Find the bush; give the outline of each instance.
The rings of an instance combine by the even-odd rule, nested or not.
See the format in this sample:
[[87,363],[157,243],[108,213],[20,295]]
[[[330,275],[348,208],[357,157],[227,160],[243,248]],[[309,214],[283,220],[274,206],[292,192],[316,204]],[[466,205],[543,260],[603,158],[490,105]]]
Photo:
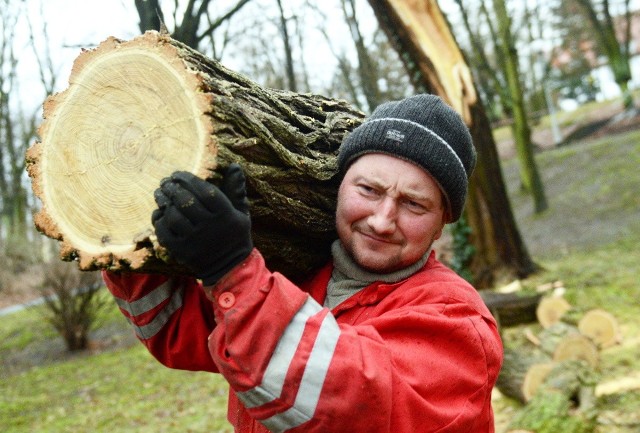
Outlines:
[[98,296],[98,292],[102,285],[102,280],[99,272],[81,272],[75,263],[55,261],[45,265],[43,282],[41,288],[46,308],[46,319],[64,339],[69,351],[83,350],[87,348],[89,340],[89,333],[96,324],[99,312],[108,304],[104,297]]
[[37,262],[40,257],[40,253],[37,247],[33,242],[29,242],[25,240],[21,240],[9,237],[9,238],[4,240],[2,247],[2,259],[3,267],[9,272],[13,274],[18,274],[26,271],[29,266]]
[[[0,296],[5,295],[12,292],[13,290],[11,275],[7,266],[0,266]],[[5,255],[0,251],[0,263],[7,263],[7,259]]]
[[450,264],[451,268],[463,278],[469,282],[473,282],[473,276],[469,267],[476,251],[475,247],[472,245],[469,238],[472,232],[471,228],[468,224],[465,217],[463,215],[459,220],[451,225],[451,231],[453,238],[453,256]]

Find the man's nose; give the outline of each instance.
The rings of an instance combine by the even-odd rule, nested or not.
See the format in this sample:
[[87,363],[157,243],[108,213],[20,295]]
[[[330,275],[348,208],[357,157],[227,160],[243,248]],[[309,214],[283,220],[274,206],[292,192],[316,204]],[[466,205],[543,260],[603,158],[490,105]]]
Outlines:
[[367,220],[369,225],[376,233],[385,234],[393,233],[395,231],[398,211],[397,205],[393,199],[387,196],[385,199],[379,202]]

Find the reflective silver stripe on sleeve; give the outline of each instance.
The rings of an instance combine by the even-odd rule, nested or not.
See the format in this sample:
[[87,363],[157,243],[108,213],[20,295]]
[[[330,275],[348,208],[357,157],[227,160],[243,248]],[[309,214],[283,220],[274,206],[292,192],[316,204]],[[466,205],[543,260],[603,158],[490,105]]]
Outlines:
[[118,306],[129,313],[130,315],[135,316],[148,312],[159,305],[170,297],[172,293],[172,284],[173,280],[170,279],[160,285],[155,289],[143,297],[133,302],[129,302],[121,298],[115,297],[116,302]]
[[168,321],[172,314],[183,305],[182,288],[180,290],[176,290],[172,296],[170,302],[154,317],[152,321],[145,325],[139,326],[131,322],[137,335],[143,339],[149,339],[159,332]]
[[303,334],[306,323],[309,317],[313,316],[323,309],[321,306],[310,297],[296,314],[280,339],[271,358],[267,367],[261,384],[253,389],[243,392],[236,393],[238,398],[246,408],[251,408],[259,406],[278,398],[281,394],[287,372]]
[[[282,432],[298,426],[311,419],[317,407],[321,391],[340,336],[340,329],[332,314],[327,314],[322,322],[304,371],[293,407],[260,422],[273,432]],[[283,351],[292,352],[285,357],[278,359],[279,354],[277,349],[269,363],[261,385],[251,390],[237,394],[240,400],[249,408],[268,403],[280,396],[287,371],[302,335],[300,329],[291,333],[300,336],[283,344]],[[289,327],[301,327],[303,332],[307,319],[321,310],[320,305],[310,298],[297,314]],[[312,304],[313,308],[306,311],[307,304]],[[285,336],[289,329],[288,327],[281,341]],[[286,364],[279,363],[286,359]],[[309,314],[310,310],[316,313]]]
[[168,321],[172,314],[180,308],[183,304],[183,293],[184,287],[172,288],[172,279],[164,283],[142,298],[131,303],[119,298],[115,298],[118,305],[134,317],[152,310],[170,297],[169,301],[153,318],[150,322],[143,326],[137,325],[130,317],[128,320],[131,324],[137,336],[142,339],[148,339],[157,334]]

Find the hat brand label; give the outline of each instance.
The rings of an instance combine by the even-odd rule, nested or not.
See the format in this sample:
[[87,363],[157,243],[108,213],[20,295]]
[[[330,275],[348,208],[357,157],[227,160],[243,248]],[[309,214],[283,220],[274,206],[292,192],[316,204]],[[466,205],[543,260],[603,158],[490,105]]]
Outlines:
[[401,132],[397,130],[393,129],[390,129],[386,131],[386,139],[393,140],[391,141],[396,141],[397,143],[401,143],[404,141],[405,135]]

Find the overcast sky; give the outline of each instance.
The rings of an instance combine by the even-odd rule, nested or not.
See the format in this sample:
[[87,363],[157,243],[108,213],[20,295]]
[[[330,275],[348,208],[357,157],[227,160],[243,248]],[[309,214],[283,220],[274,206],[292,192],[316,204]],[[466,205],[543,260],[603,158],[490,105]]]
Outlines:
[[[52,54],[52,59],[58,73],[57,92],[68,87],[68,80],[73,62],[79,54],[81,48],[92,48],[111,36],[128,40],[139,35],[138,16],[133,0],[28,0],[28,11],[35,29],[42,28],[43,20],[47,23],[48,47]],[[27,23],[23,20],[16,32],[23,38],[24,54],[21,60],[21,73],[30,79],[39,80],[34,64],[34,57],[27,40],[28,30]],[[275,5],[274,0],[256,0],[245,7],[244,11],[251,7],[261,10],[270,5]],[[324,44],[318,44],[313,51],[310,63],[322,61],[318,51]],[[235,4],[236,0],[216,0],[215,4],[224,12],[226,3]],[[237,69],[232,60],[226,55],[222,62],[232,69]],[[284,0],[285,7],[293,7],[301,0]],[[328,13],[335,6],[336,2],[326,2]],[[166,16],[167,24],[171,28],[171,17]],[[44,46],[43,40],[39,40],[37,46]],[[338,18],[340,12],[336,9]],[[349,39],[343,38],[345,42]]]
[[[81,47],[91,48],[110,36],[129,40],[139,34],[138,25],[138,17],[133,0],[28,0],[29,15],[33,21],[34,29],[42,28],[43,17],[46,22],[48,37],[48,46],[52,53],[52,60],[58,72],[57,91],[67,88],[69,76],[73,62],[78,55]],[[40,80],[35,70],[33,53],[28,47],[27,39],[23,39],[24,53],[20,59],[22,77],[31,77],[24,81]],[[317,70],[323,67],[326,60],[316,51],[323,46],[322,40],[315,48],[310,59],[310,70]],[[17,30],[18,36],[25,38],[28,33],[26,21],[22,21]],[[441,7],[445,10],[452,8],[453,0],[440,0]],[[331,15],[336,2],[326,1],[326,12]],[[225,3],[234,3],[238,0],[216,0],[216,5],[223,7]],[[294,7],[298,0],[284,0],[285,7]],[[636,8],[640,7],[640,0],[632,0],[631,4]],[[276,4],[272,1],[256,0],[256,3],[262,1],[264,5]],[[42,95],[35,95],[35,100],[41,103]],[[233,69],[234,65],[225,60],[226,65]],[[333,15],[340,15],[339,9],[335,9]],[[367,7],[365,0],[360,6]],[[336,27],[332,27],[331,31],[336,32]],[[42,39],[38,45],[44,45]]]

